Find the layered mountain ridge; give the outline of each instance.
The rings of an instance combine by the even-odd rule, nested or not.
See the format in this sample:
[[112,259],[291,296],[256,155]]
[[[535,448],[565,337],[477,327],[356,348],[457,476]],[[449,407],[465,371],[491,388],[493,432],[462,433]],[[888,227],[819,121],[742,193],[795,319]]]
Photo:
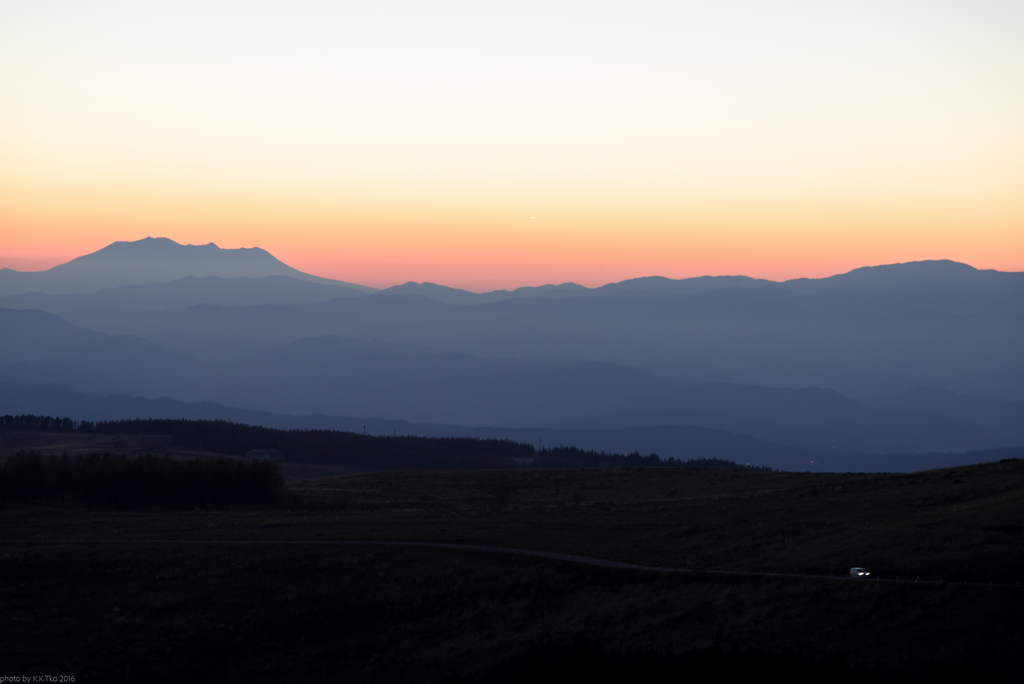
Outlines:
[[371,287],[315,276],[286,265],[265,250],[258,248],[223,249],[212,243],[204,245],[182,245],[170,239],[148,237],[141,240],[117,242],[99,250],[44,271],[22,272],[0,267],[0,298],[34,292],[45,294],[85,294],[123,286],[165,283],[185,278],[263,278],[269,276],[284,276],[306,282],[346,287],[367,294],[413,294],[455,304],[485,303],[516,298],[568,298],[592,295],[651,292],[674,294],[694,294],[732,288],[748,289],[773,284],[794,293],[807,294],[853,288],[869,289],[931,287],[1009,296],[1024,295],[1024,273],[976,269],[968,265],[948,260],[932,260],[863,267],[845,273],[817,279],[799,278],[780,282],[744,276],[704,276],[680,279],[651,276],[630,279],[593,288],[568,283],[477,293],[432,283],[410,282],[381,290]]
[[[698,430],[717,431],[808,453],[970,452],[1024,444],[1024,274],[977,270],[956,262],[934,261],[864,268],[824,279],[774,282],[738,276],[673,279],[650,276],[590,289],[569,283],[479,294],[432,284],[410,283],[381,291],[300,273],[261,250],[228,250],[151,239],[115,245],[37,275],[0,270],[0,378],[12,412],[20,401],[38,413],[65,391],[88,397],[135,397],[106,405],[139,412],[161,399],[271,416],[325,415],[327,421],[395,421],[454,430],[543,431],[591,448],[625,449],[622,438],[656,446],[663,455],[694,454],[687,445],[669,446],[676,437],[698,445]],[[33,276],[49,290],[9,292],[10,283],[29,288]]]

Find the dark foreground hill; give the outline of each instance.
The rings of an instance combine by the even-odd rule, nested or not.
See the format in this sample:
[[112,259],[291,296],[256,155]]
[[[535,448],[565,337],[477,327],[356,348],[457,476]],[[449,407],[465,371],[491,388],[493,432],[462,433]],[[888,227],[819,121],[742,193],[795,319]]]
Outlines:
[[[579,671],[591,674],[594,659],[612,673],[623,659],[638,666],[680,658],[692,667],[667,681],[691,679],[707,659],[716,660],[715,676],[738,671],[745,661],[759,664],[757,676],[790,681],[1018,681],[1024,630],[1024,594],[1019,590],[1024,479],[1022,460],[908,475],[868,476],[642,468],[370,473],[290,485],[291,502],[279,509],[107,509],[27,503],[0,512],[0,597],[6,613],[0,627],[7,666],[26,675],[62,672],[87,682],[290,681],[377,682],[435,681],[451,676],[488,681],[492,672],[518,672],[541,652],[554,656],[539,677],[562,671],[563,657],[583,656]],[[559,559],[453,548],[408,546],[404,542],[456,543],[547,552],[683,570],[678,572],[610,568]],[[871,579],[845,579],[850,566],[868,567]]]

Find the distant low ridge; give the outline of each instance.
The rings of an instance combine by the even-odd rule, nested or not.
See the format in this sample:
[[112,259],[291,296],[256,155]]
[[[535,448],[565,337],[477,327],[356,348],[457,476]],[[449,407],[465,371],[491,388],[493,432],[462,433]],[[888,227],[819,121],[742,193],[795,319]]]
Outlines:
[[[381,290],[372,287],[319,277],[288,266],[262,248],[223,249],[212,243],[204,245],[183,245],[169,239],[148,237],[141,240],[119,242],[45,271],[22,272],[0,267],[0,298],[29,293],[57,295],[94,293],[104,289],[165,283],[187,278],[260,278],[282,276],[310,283],[344,287],[362,294],[415,295],[451,304],[466,305],[482,304],[511,299],[565,299],[653,294],[689,295],[732,289],[778,288],[795,294],[812,294],[845,289],[934,288],[956,291],[970,291],[1003,298],[1024,296],[1024,273],[983,270],[949,260],[932,260],[864,267],[825,278],[799,278],[781,282],[738,275],[673,279],[660,276],[646,276],[589,288],[571,282],[478,293],[428,282],[410,282]],[[0,307],[27,308],[22,302],[0,302]]]

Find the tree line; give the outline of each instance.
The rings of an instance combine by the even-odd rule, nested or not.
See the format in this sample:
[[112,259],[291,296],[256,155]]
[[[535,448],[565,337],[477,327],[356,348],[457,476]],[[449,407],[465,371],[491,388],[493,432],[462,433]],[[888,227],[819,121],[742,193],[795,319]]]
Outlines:
[[147,454],[131,458],[107,453],[71,456],[67,454],[45,457],[38,453],[21,451],[8,457],[0,469],[0,505],[45,500],[65,502],[78,501],[94,507],[125,508],[145,506],[188,507],[270,506],[278,502],[285,480],[276,464],[256,461],[230,461],[226,459],[191,459],[183,461]]
[[74,421],[67,417],[59,418],[29,414],[14,416],[8,414],[0,417],[0,427],[20,429],[31,429],[49,432],[74,432],[83,426],[89,426],[93,424]]
[[663,459],[656,454],[644,456],[637,451],[627,455],[613,454],[585,450],[574,447],[559,446],[554,448],[547,448],[537,451],[535,461],[530,465],[534,467],[549,468],[580,468],[649,467],[730,470],[759,470],[770,471],[770,467],[745,465],[726,460],[715,458],[690,459],[685,461],[671,457]]
[[514,459],[530,459],[530,468],[675,467],[673,468],[763,469],[719,459],[696,459],[685,461],[673,458],[663,459],[656,454],[612,454],[570,447],[538,449],[531,445],[504,439],[449,438],[406,436],[379,436],[332,430],[282,430],[219,420],[147,419],[93,422],[29,415],[15,416],[5,415],[0,420],[0,426],[17,429],[70,432],[81,434],[171,435],[174,448],[196,451],[207,451],[242,456],[252,449],[270,448],[282,451],[288,461],[327,465],[372,468],[380,470],[505,469],[511,467]]

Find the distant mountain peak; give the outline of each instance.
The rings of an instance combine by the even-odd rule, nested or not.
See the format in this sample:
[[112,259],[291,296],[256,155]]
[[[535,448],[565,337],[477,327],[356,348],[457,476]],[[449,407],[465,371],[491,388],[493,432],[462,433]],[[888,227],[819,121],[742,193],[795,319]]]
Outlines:
[[279,261],[268,252],[258,247],[229,249],[224,249],[212,242],[202,245],[182,244],[168,238],[160,237],[147,237],[136,241],[117,241],[97,251],[74,260],[100,256],[139,257],[197,255],[211,256],[216,254],[223,255],[264,255],[276,261]]
[[136,241],[117,241],[101,249],[45,271],[25,273],[5,269],[0,276],[0,296],[36,292],[53,294],[89,293],[125,285],[144,285],[168,282],[188,277],[255,278],[270,276],[285,276],[311,282],[349,287],[368,293],[375,292],[374,288],[323,278],[302,272],[283,263],[267,251],[257,247],[248,248],[224,249],[211,242],[204,245],[183,245],[164,237],[149,237]]
[[859,267],[841,275],[849,275],[855,273],[881,272],[888,271],[898,271],[922,273],[976,272],[980,270],[968,264],[947,259],[925,260]]
[[1019,287],[1024,274],[1012,272],[1003,272],[990,269],[978,269],[968,264],[946,259],[916,261],[860,267],[844,273],[818,279],[802,278],[786,281],[781,285],[795,292],[819,292],[839,288],[937,287],[960,290],[986,290],[994,288]]

